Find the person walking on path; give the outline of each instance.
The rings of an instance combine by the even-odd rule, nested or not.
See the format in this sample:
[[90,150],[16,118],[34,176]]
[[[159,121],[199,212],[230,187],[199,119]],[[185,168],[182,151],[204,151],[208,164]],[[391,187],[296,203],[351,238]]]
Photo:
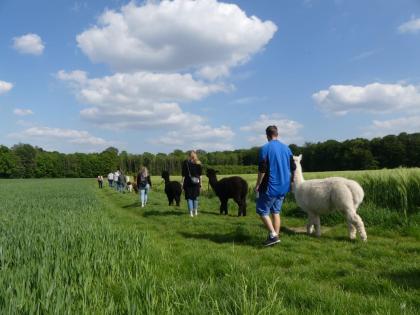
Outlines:
[[118,186],[119,172],[118,170],[116,171],[115,172],[113,176],[113,185],[115,190],[118,191],[119,187]]
[[266,127],[266,134],[268,143],[261,147],[259,154],[258,176],[255,190],[257,194],[256,211],[270,234],[264,244],[270,246],[280,242],[279,236],[281,221],[280,215],[283,201],[285,196],[290,189],[292,173],[295,169],[292,152],[288,146],[278,140],[278,131],[275,125]]
[[109,185],[109,187],[113,187],[113,183],[114,175],[112,172],[110,172],[107,177]]
[[191,151],[189,154],[188,159],[183,162],[182,167],[182,183],[183,189],[185,193],[185,197],[187,201],[188,209],[191,217],[197,216],[198,212],[198,200],[200,193],[201,185],[202,167],[197,155],[196,151]]
[[103,187],[103,177],[102,175],[98,175],[97,178],[99,188],[102,189]]
[[125,176],[122,171],[119,170],[118,183],[118,191],[122,193],[125,192],[126,181]]
[[148,194],[152,184],[150,176],[146,167],[142,167],[140,171],[137,176],[137,187],[139,192],[141,207],[143,207],[147,204],[148,198]]

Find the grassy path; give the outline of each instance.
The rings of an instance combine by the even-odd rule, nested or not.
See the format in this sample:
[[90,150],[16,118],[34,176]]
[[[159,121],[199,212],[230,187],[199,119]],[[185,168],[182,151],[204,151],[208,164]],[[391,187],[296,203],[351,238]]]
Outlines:
[[[369,229],[370,235],[368,244],[348,241],[345,224],[337,225],[326,232],[320,240],[285,229],[281,245],[269,249],[259,246],[266,234],[255,215],[253,209],[254,205],[249,205],[249,216],[244,218],[230,217],[218,216],[218,203],[216,199],[202,199],[200,206],[201,211],[198,217],[191,218],[187,215],[184,202],[181,208],[167,207],[165,196],[162,192],[152,191],[150,202],[146,208],[140,208],[136,195],[121,195],[107,189],[101,192],[123,224],[134,224],[140,229],[149,232],[155,248],[160,250],[159,266],[160,280],[186,302],[178,305],[183,312],[213,313],[216,309],[226,313],[248,314],[282,312],[289,314],[315,313],[360,314],[381,314],[414,313],[420,309],[420,279],[419,240],[413,237],[405,237],[377,228]],[[303,226],[304,220],[289,217],[284,219],[283,225],[290,227]]]
[[[253,204],[249,205],[249,214],[246,218],[227,217],[217,215],[218,201],[213,198],[202,198],[199,217],[189,218],[184,208],[168,207],[162,190],[152,191],[147,208],[140,208],[135,194],[119,194],[109,189],[98,190],[93,180],[64,180],[24,180],[0,181],[0,314],[9,314],[213,314],[417,314],[420,309],[420,244],[417,231],[406,236],[380,226],[368,227],[369,240],[367,244],[347,241],[345,223],[333,226],[319,240],[285,229],[281,244],[272,248],[261,248],[260,243],[266,237],[265,232],[253,212]],[[304,224],[303,219],[286,217],[283,224],[288,227],[298,227]]]

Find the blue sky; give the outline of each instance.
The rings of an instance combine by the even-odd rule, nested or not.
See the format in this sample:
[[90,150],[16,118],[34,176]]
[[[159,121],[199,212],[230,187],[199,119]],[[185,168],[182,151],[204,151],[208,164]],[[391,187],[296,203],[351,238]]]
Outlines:
[[402,132],[420,132],[420,2],[415,0],[376,1],[372,0],[268,0],[218,1],[214,0],[136,1],[46,1],[0,0],[0,143],[10,146],[20,141],[63,152],[99,152],[110,145],[134,153],[146,152],[170,152],[176,149],[202,148],[208,151],[249,147],[264,144],[264,128],[270,124],[277,124],[283,142],[300,144],[331,139],[341,140],[358,137],[369,138]]

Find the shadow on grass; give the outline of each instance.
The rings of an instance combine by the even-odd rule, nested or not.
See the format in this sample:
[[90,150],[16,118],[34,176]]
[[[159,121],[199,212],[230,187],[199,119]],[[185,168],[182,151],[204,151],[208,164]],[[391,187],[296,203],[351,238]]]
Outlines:
[[134,202],[134,203],[127,205],[126,205],[121,208],[138,208],[140,207],[140,203],[138,202]]
[[179,234],[186,238],[190,238],[202,240],[208,240],[219,244],[230,243],[237,243],[243,245],[248,245],[254,247],[257,245],[250,235],[242,233],[235,232],[223,234],[219,233],[197,233],[197,234],[186,232],[180,232]]
[[398,285],[404,288],[409,289],[419,290],[420,288],[420,269],[416,268],[415,269],[403,270],[388,273],[384,273],[381,275],[389,279]]
[[203,211],[200,211],[199,209],[199,213],[208,214],[213,215],[220,216],[222,215],[218,212]]
[[285,226],[281,226],[280,231],[285,234],[288,235],[306,235],[306,232],[302,230],[301,232],[300,228],[289,228]]
[[[356,243],[358,239],[354,240],[350,240],[349,237],[345,236],[334,236],[323,234],[319,237],[318,237],[313,233],[309,235],[307,234],[306,227],[291,227],[291,228],[284,226],[281,227],[281,232],[284,234],[291,236],[298,235],[303,235],[309,237],[307,238],[322,239],[320,240],[325,239],[338,241],[352,243]],[[327,232],[332,229],[327,227],[323,229],[323,233]]]
[[145,217],[156,216],[180,216],[185,215],[185,212],[171,210],[167,211],[162,211],[150,210],[152,211],[147,211],[143,213],[144,218]]

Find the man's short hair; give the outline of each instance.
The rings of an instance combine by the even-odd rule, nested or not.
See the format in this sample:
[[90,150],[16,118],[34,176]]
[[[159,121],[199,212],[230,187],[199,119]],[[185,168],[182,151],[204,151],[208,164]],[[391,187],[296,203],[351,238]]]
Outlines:
[[267,137],[271,139],[271,138],[279,136],[278,135],[278,130],[276,126],[275,125],[271,125],[266,128],[266,133]]

